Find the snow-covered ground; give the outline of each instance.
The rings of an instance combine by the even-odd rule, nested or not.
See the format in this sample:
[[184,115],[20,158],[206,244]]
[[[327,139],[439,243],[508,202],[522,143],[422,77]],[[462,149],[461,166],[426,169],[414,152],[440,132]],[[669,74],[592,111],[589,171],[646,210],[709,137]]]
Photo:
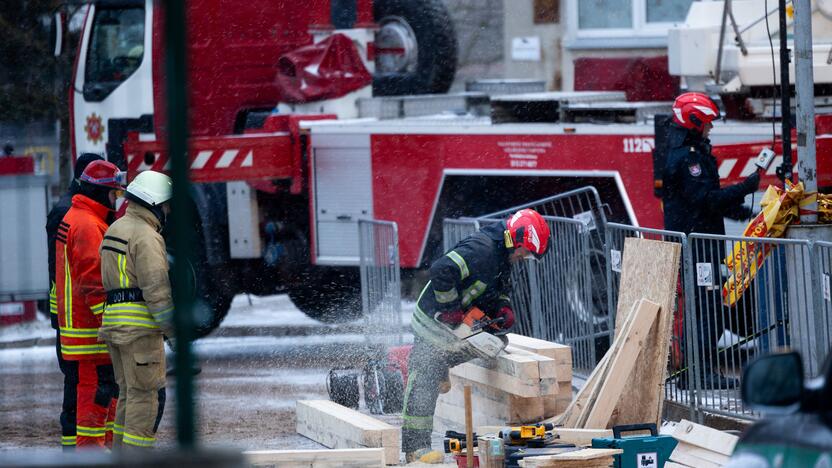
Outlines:
[[[321,448],[318,444],[295,434],[294,405],[298,399],[327,399],[326,380],[330,368],[355,366],[363,361],[367,338],[362,332],[362,320],[343,325],[323,324],[307,317],[294,306],[286,295],[261,297],[242,295],[236,297],[225,321],[215,334],[197,341],[193,346],[203,371],[195,378],[199,438],[205,446],[229,446],[245,449]],[[62,377],[57,367],[54,344],[54,332],[46,320],[0,328],[0,451],[28,448],[58,452],[59,429],[58,420],[62,390]],[[175,380],[169,378],[167,409],[158,434],[159,446],[172,446],[175,440]],[[414,304],[405,302],[403,306],[403,330],[407,327]],[[405,342],[412,342],[412,336],[405,331]]]

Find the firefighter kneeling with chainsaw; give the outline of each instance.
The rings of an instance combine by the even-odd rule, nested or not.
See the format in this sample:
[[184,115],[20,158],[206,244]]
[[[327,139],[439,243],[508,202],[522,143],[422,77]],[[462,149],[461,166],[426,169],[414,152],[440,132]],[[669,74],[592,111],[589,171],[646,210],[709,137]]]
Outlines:
[[402,440],[407,462],[441,458],[441,454],[431,452],[431,436],[435,406],[441,387],[447,387],[449,368],[478,357],[495,358],[507,344],[504,336],[513,326],[515,319],[510,300],[510,264],[531,257],[540,258],[546,253],[550,235],[548,224],[538,212],[523,208],[506,221],[490,224],[460,242],[450,251],[433,263],[430,269],[430,280],[420,294],[412,321],[415,340],[408,362],[408,379],[404,402]]

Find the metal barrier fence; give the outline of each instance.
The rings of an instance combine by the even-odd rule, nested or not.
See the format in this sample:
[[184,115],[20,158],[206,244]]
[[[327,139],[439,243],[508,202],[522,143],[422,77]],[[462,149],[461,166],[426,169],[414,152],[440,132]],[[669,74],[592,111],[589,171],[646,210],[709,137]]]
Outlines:
[[524,262],[513,267],[513,303],[518,316],[517,333],[572,345],[575,375],[587,375],[603,355],[614,333],[624,240],[633,237],[681,243],[683,255],[678,278],[678,299],[675,305],[670,370],[665,388],[665,398],[690,408],[690,418],[702,422],[705,412],[750,420],[758,416],[743,405],[738,388],[743,366],[753,357],[786,347],[801,351],[807,375],[817,375],[832,344],[832,243],[790,239],[752,238],[683,233],[608,223],[593,188],[589,187],[474,219],[444,220],[445,250],[485,223],[505,219],[516,210],[529,207],[545,213],[552,232],[550,252],[539,262]]
[[692,234],[688,238],[688,248],[684,251],[687,273],[685,291],[686,329],[686,353],[693,365],[687,381],[680,380],[672,384],[688,387],[691,399],[688,403],[693,409],[742,418],[757,417],[741,401],[738,385],[744,365],[753,357],[789,346],[803,353],[807,375],[816,375],[829,347],[829,340],[813,311],[818,310],[811,279],[816,273],[812,242],[788,239],[753,238]]
[[398,229],[396,222],[363,219],[358,221],[362,309],[365,322],[365,331],[368,342],[387,346],[401,344],[403,340],[402,330],[400,264],[399,257]]

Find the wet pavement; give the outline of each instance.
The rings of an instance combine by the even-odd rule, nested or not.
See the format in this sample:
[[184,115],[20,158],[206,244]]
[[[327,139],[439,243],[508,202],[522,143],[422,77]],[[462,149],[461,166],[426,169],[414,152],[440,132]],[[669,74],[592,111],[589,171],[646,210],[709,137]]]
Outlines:
[[[323,448],[318,444],[295,433],[294,401],[301,399],[327,399],[326,378],[329,368],[360,363],[366,340],[357,323],[345,326],[325,325],[309,319],[291,305],[285,296],[258,298],[238,296],[227,319],[216,333],[195,343],[195,348],[202,370],[195,378],[198,438],[201,444],[213,447],[231,447],[250,450]],[[48,339],[49,331],[44,331],[36,346],[29,344],[0,350],[0,450],[30,448],[59,451],[60,431],[58,421],[62,391],[62,377],[58,369],[53,341]],[[168,377],[168,404],[157,436],[159,447],[175,445],[175,381]],[[384,417],[391,423],[396,423],[397,416]]]

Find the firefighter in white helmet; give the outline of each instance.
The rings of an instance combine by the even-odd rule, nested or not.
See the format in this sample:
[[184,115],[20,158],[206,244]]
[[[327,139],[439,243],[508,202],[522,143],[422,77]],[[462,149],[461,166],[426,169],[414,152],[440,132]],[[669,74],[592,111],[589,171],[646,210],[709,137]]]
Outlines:
[[102,326],[98,337],[107,344],[113,363],[116,379],[120,389],[114,431],[114,447],[152,447],[164,407],[165,397],[165,367],[164,336],[172,337],[173,306],[165,242],[161,234],[169,208],[172,191],[172,181],[167,175],[153,171],[146,171],[139,174],[126,188],[126,197],[129,202],[125,215],[109,227],[100,248],[103,286],[106,291],[106,302]]

